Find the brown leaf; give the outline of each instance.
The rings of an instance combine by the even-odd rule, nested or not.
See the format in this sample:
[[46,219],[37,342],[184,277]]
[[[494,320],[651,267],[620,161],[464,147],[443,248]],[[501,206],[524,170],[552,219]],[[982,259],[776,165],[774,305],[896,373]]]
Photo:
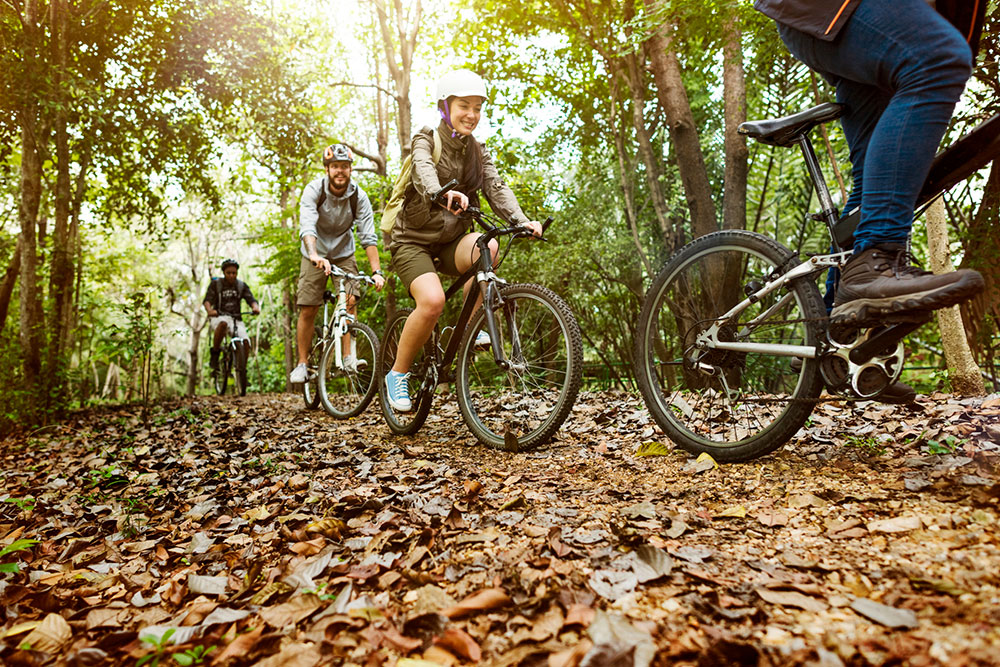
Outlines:
[[320,552],[326,544],[326,537],[321,535],[315,539],[294,544],[289,549],[300,556],[311,556]]
[[826,603],[798,592],[792,591],[777,591],[759,588],[756,591],[759,596],[766,601],[780,606],[801,608],[807,611],[816,612],[820,612],[824,611],[829,607]]
[[322,659],[322,655],[318,646],[314,644],[295,643],[287,645],[278,653],[256,663],[257,667],[315,667]]
[[563,543],[561,540],[562,529],[558,526],[554,526],[550,528],[548,535],[548,543],[553,553],[557,557],[562,558],[572,553],[572,549]]
[[562,627],[578,626],[582,628],[588,627],[593,620],[596,612],[593,608],[588,605],[576,603],[570,606],[566,613],[566,617]]
[[324,604],[317,595],[305,594],[294,597],[286,603],[274,607],[262,609],[259,613],[262,619],[273,627],[280,629],[297,623],[310,615]]
[[28,644],[32,650],[50,653],[57,653],[72,639],[72,630],[69,624],[60,614],[50,613],[18,644]]
[[470,661],[477,662],[481,659],[482,655],[481,648],[472,637],[460,629],[456,628],[449,628],[441,635],[434,639],[434,644],[445,648],[456,655]]
[[450,619],[459,618],[475,612],[499,608],[511,603],[511,599],[501,587],[482,590],[467,597],[453,607],[441,612]]
[[774,510],[765,510],[755,515],[755,518],[762,524],[769,527],[778,526],[783,526],[787,524],[789,520],[789,516],[782,512]]
[[584,638],[574,647],[555,653],[550,654],[548,658],[548,667],[577,667],[593,646],[593,643],[588,639]]
[[341,539],[341,534],[346,528],[345,522],[339,519],[333,518],[326,518],[308,524],[305,529],[307,533],[318,533],[326,537],[337,540]]
[[241,658],[249,654],[259,641],[264,631],[264,627],[262,625],[247,633],[240,635],[225,647],[221,653],[214,659],[212,664],[224,664],[229,660],[235,658]]

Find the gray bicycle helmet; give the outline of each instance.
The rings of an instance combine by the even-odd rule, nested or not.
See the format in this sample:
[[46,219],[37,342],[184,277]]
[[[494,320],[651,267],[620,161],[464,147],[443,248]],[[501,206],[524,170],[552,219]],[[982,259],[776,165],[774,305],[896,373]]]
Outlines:
[[336,161],[340,161],[353,162],[353,155],[351,150],[344,144],[332,144],[325,149],[323,153],[323,163],[325,167]]

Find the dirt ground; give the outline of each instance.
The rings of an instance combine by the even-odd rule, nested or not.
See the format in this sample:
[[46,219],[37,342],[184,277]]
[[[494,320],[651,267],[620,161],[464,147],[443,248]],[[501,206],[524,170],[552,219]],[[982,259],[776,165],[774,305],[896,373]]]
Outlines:
[[94,409],[54,426],[4,439],[0,519],[0,663],[7,665],[400,665],[758,665],[1000,665],[1000,543],[998,537],[1000,398],[922,397],[916,407],[823,403],[792,444],[754,463],[719,465],[671,448],[634,395],[607,392],[582,395],[556,441],[534,452],[515,454],[487,450],[470,436],[451,397],[439,396],[427,425],[413,438],[390,437],[375,404],[359,418],[342,423],[304,407],[299,396],[202,397],[157,405],[145,425],[138,407]]

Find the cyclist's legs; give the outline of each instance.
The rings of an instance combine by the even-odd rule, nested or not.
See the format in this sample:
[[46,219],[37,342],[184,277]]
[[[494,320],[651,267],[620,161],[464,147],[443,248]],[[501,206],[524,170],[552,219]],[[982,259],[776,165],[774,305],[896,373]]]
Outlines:
[[212,323],[214,327],[213,348],[217,350],[219,349],[227,333],[232,333],[231,328],[232,318],[224,315],[213,318]]
[[[454,265],[455,273],[459,274],[463,273],[479,260],[480,252],[475,241],[482,235],[474,232],[463,236],[456,247],[452,259]],[[489,244],[492,262],[495,267],[499,246],[497,239],[492,239]],[[475,278],[470,278],[463,287],[463,296],[467,296],[468,292],[476,285]],[[483,296],[479,294],[476,301],[476,307],[480,304]]]
[[[905,243],[911,226],[913,207],[958,98],[971,71],[971,52],[959,32],[923,0],[894,0],[890,2],[862,2],[839,37],[829,43],[785,27],[780,29],[783,40],[795,56],[832,80],[838,86],[838,98],[849,107],[842,121],[851,147],[853,165],[862,169],[860,177],[855,173],[855,183],[861,183],[861,222],[855,234],[856,251],[877,243]],[[890,97],[879,112],[886,94]]]
[[437,272],[427,272],[418,276],[410,282],[409,290],[416,303],[415,309],[406,320],[397,345],[396,356],[391,370],[400,373],[407,373],[417,353],[429,338],[444,308],[445,302],[445,294]]
[[327,277],[324,271],[316,267],[306,257],[301,257],[296,302],[300,310],[297,322],[296,335],[298,350],[298,365],[307,365],[318,310],[323,302],[323,294],[326,288]]

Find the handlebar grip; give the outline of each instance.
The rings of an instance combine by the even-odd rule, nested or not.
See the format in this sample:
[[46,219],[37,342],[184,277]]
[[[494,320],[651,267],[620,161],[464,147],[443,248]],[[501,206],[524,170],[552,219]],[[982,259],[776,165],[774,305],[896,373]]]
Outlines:
[[549,216],[545,220],[542,225],[542,232],[544,235],[544,233],[554,220],[553,217]]
[[437,204],[441,198],[444,194],[453,189],[458,185],[458,179],[453,179],[448,182],[436,193],[431,197],[431,202]]

